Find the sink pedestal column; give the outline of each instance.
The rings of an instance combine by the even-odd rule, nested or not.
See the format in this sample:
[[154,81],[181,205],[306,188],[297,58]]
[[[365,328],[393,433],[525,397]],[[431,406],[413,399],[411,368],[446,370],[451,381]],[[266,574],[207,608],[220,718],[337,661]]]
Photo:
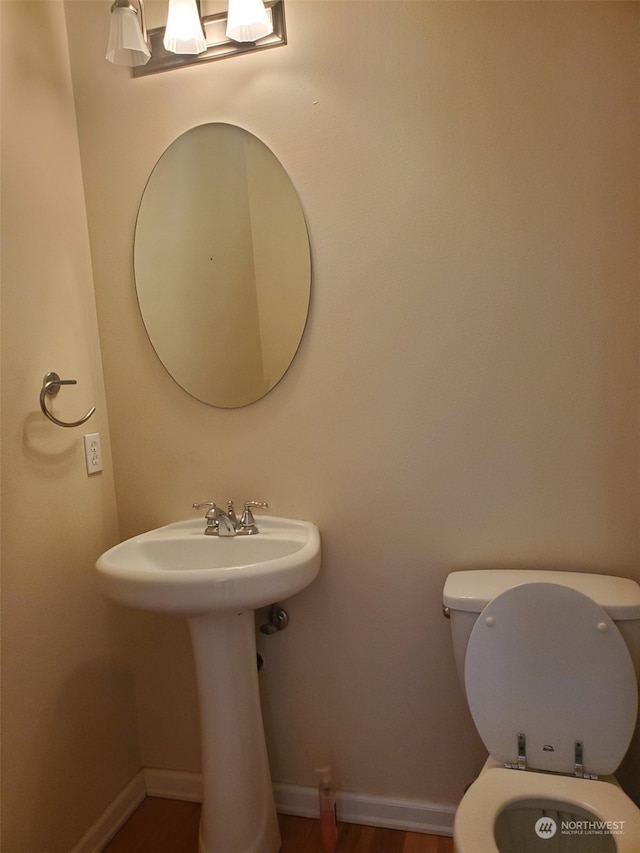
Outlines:
[[206,614],[189,618],[189,625],[195,657],[200,709],[202,751],[203,802],[200,832],[199,853],[278,853],[281,843],[273,796],[261,711],[256,656],[254,613],[250,610],[239,614]]

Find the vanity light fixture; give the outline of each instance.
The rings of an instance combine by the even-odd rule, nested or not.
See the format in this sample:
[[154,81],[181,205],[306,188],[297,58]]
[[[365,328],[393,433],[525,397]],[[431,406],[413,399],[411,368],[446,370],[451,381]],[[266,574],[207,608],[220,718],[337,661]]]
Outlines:
[[[132,66],[132,76],[136,77],[286,44],[286,35],[284,17],[284,0],[228,0],[228,11],[202,16],[200,0],[170,0],[166,27],[145,30],[143,0],[115,0],[111,8],[111,29],[107,57],[112,63]],[[127,24],[128,42],[115,40],[119,32]]]

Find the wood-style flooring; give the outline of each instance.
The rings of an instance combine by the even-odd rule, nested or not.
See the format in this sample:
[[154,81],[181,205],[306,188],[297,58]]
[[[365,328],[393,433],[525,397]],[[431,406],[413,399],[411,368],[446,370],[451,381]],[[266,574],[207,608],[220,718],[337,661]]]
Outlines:
[[[149,797],[145,799],[134,813],[104,849],[102,853],[197,853],[200,804],[188,802]],[[453,853],[452,838],[349,824],[339,823],[338,853]],[[279,815],[282,844],[281,853],[322,853],[319,832],[319,821],[307,818]]]

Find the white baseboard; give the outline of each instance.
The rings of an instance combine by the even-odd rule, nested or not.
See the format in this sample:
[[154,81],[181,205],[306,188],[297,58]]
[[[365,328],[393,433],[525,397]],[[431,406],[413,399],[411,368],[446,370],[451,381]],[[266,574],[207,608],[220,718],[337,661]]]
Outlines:
[[[338,792],[336,799],[338,818],[344,822],[441,835],[452,835],[455,806],[438,804],[422,801],[386,798],[342,792]],[[199,802],[202,800],[202,787],[200,774],[154,769],[145,769],[144,774],[148,795]],[[318,795],[317,788],[275,783],[273,792],[278,813],[314,818],[318,817]]]
[[182,800],[193,802],[202,802],[202,781],[200,773],[175,771],[152,768],[145,768],[143,772],[148,796]]
[[[345,822],[429,834],[453,836],[453,823],[456,807],[423,801],[389,798],[343,792],[336,792],[336,809],[339,820]],[[277,811],[281,813],[309,817],[318,817],[318,794],[315,788],[275,783],[274,792]]]
[[[150,768],[146,768],[136,775],[70,853],[98,853],[143,800],[147,796],[198,802],[202,802],[202,783],[200,774]],[[336,807],[339,820],[344,822],[437,835],[452,836],[455,806],[415,800],[396,799],[343,792],[337,792]],[[314,818],[318,818],[318,797],[317,788],[274,783],[274,797],[278,813]]]
[[111,803],[96,822],[82,837],[73,848],[71,853],[99,853],[145,798],[147,794],[143,771],[140,771],[125,787]]

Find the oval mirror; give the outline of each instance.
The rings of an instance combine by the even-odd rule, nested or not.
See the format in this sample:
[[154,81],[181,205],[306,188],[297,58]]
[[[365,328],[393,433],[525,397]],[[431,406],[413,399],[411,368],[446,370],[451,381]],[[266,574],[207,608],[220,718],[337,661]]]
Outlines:
[[297,194],[284,168],[266,145],[244,129],[219,122],[193,128],[174,141],[156,164],[143,193],[135,229],[134,266],[137,295],[145,328],[159,359],[176,382],[191,395],[210,405],[226,408],[241,407],[260,399],[280,381],[295,355],[305,327],[310,299],[311,262],[307,229]]

